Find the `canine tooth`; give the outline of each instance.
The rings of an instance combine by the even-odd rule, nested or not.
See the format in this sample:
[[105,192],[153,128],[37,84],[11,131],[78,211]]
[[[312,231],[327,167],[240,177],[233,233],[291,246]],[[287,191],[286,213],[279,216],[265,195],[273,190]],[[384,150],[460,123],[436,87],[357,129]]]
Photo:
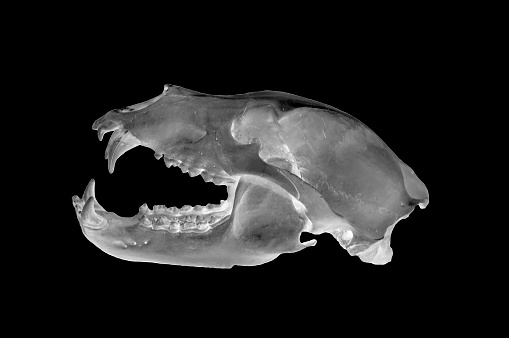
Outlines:
[[104,211],[104,208],[99,204],[95,198],[95,180],[91,179],[89,183],[86,188],[82,198],[82,204],[86,203],[90,197],[94,197],[94,209]]
[[91,197],[94,197],[95,199],[95,183],[94,179],[91,179],[86,188],[84,194],[82,198],[83,201],[89,201],[87,200]]
[[110,138],[106,151],[106,159],[108,159],[108,169],[110,173],[113,173],[116,161],[118,160],[118,158],[126,152],[142,144],[141,142],[128,131],[120,129],[117,129]]
[[96,229],[102,228],[105,224],[105,219],[97,214],[96,213],[94,209],[95,198],[92,195],[87,201],[83,208],[81,215],[82,220],[88,227],[93,228],[98,228]]
[[154,155],[157,161],[158,160],[162,158],[160,157],[164,156],[160,153],[155,152]]

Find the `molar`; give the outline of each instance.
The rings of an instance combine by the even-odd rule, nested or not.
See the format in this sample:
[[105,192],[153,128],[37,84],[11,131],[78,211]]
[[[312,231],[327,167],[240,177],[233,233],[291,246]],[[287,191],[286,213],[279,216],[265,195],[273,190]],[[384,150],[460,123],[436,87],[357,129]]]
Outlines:
[[198,213],[199,213],[205,209],[205,207],[203,206],[198,205],[194,207],[194,211]]
[[171,208],[167,208],[167,212],[174,214],[178,214],[179,210],[178,208],[174,207],[169,207]]
[[195,228],[196,228],[196,224],[194,223],[188,222],[186,222],[182,225],[181,230],[185,231],[187,230],[191,230]]
[[196,221],[196,215],[188,215],[185,220],[186,222],[190,222],[195,223]]
[[144,203],[139,209],[140,212],[143,213],[148,214],[150,215],[154,213],[148,208],[148,207],[146,203]]
[[214,177],[213,176],[212,181],[215,185],[223,185],[224,180],[222,178],[218,177]]
[[153,210],[154,212],[159,213],[164,213],[168,210],[167,209],[164,205],[154,205]]
[[148,227],[152,227],[152,221],[144,215],[139,219],[139,221],[140,225]]
[[184,205],[180,210],[180,211],[185,212],[187,212],[191,210],[192,208],[192,207],[188,205]]
[[188,165],[184,164],[185,163],[180,163],[179,166],[181,170],[183,173],[187,173],[189,169]]
[[166,156],[164,158],[165,165],[169,168],[173,166],[178,166],[179,164],[179,162]]
[[202,169],[193,168],[189,168],[188,173],[191,177],[194,177],[200,175],[200,174],[202,170]]
[[201,174],[200,174],[205,182],[211,182],[212,180],[212,176],[206,171],[202,171]]

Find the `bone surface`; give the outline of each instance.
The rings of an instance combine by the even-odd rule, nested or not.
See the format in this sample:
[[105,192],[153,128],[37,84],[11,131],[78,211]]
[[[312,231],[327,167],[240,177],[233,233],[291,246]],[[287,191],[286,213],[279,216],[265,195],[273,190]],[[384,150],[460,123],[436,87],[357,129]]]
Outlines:
[[315,239],[301,244],[300,233],[330,234],[349,255],[359,257],[362,262],[385,264],[391,261],[393,252],[390,246],[391,236],[396,224],[409,216],[417,205],[423,210],[429,203],[429,194],[424,184],[408,166],[370,129],[356,118],[329,105],[287,93],[267,91],[235,95],[214,95],[200,93],[173,85],[165,85],[162,95],[120,110],[112,110],[94,122],[92,127],[102,141],[106,133],[113,132],[106,147],[107,170],[114,174],[116,161],[137,146],[152,148],[156,159],[163,157],[167,167],[179,167],[182,173],[211,184],[227,186],[228,198],[218,205],[190,206],[182,203],[180,207],[156,205],[151,209],[145,203],[133,217],[121,217],[104,209],[97,201],[95,194],[95,181],[91,180],[82,197],[72,197],[78,221],[87,239],[104,252],[120,259],[176,265],[227,268],[237,265],[257,265],[267,263],[286,253],[293,253],[318,244]]

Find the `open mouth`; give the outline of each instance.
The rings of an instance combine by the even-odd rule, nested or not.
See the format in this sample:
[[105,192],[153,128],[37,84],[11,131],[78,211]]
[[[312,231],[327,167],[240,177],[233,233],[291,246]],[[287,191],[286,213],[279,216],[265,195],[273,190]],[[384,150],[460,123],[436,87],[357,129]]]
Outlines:
[[[145,202],[139,209],[139,213],[128,221],[124,218],[115,219],[114,214],[108,212],[99,204],[95,195],[95,180],[91,180],[82,198],[74,197],[73,201],[77,212],[81,217],[84,226],[91,229],[101,229],[105,227],[108,219],[116,224],[121,220],[126,224],[132,224],[136,221],[140,225],[149,229],[158,230],[163,230],[173,233],[203,233],[208,231],[230,215],[232,211],[234,192],[238,184],[239,178],[214,175],[201,168],[196,168],[182,161],[164,156],[156,156],[156,159],[164,158],[164,162],[167,168],[180,168],[181,174],[172,169],[169,178],[173,182],[170,194],[178,195],[182,199],[199,195],[200,199],[190,198],[196,200],[217,200],[217,196],[223,196],[225,187],[228,197],[217,204],[206,203],[202,204],[177,206],[154,205],[151,209]],[[204,187],[205,182],[207,187]]]
[[[133,196],[151,194],[154,201],[175,197],[169,207],[153,203],[143,204],[134,217],[122,217],[104,209],[95,197],[95,181],[91,180],[82,197],[74,196],[72,200],[78,219],[87,238],[103,250],[121,258],[162,262],[170,264],[215,266],[254,265],[271,260],[283,253],[295,252],[315,244],[314,240],[303,243],[299,241],[301,232],[316,234],[329,233],[351,254],[387,259],[392,228],[401,219],[406,218],[417,204],[424,208],[429,200],[426,188],[409,167],[400,161],[381,139],[358,120],[330,106],[289,94],[277,92],[265,92],[228,96],[205,95],[167,84],[162,95],[146,102],[120,110],[110,111],[92,125],[101,141],[106,133],[112,132],[105,151],[109,172],[115,176],[115,166],[121,156],[139,146],[153,150],[156,160],[163,159],[165,166],[173,171],[171,177],[139,163],[146,163],[146,158],[139,159],[135,166],[122,163],[127,172],[122,178],[127,191],[114,191],[116,205]],[[217,204],[209,204],[209,197],[217,198],[217,194],[208,195],[202,183],[226,190],[228,196]],[[131,189],[134,180],[140,180],[147,191],[138,193]],[[200,197],[194,205],[181,205],[191,197]]]

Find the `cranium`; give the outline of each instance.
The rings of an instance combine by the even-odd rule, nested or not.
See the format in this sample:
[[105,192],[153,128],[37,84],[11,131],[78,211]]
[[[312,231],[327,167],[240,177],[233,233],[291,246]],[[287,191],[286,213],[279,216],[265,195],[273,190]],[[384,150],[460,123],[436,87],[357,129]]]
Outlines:
[[117,159],[133,147],[143,146],[154,150],[156,158],[163,157],[167,166],[177,166],[191,176],[202,176],[205,181],[227,186],[228,199],[219,205],[186,207],[181,208],[143,205],[135,217],[121,217],[102,208],[95,196],[95,181],[91,180],[82,198],[73,196],[73,204],[84,234],[89,240],[106,253],[122,259],[191,266],[228,267],[235,265],[256,265],[271,261],[283,253],[296,252],[316,244],[316,239],[300,243],[301,232],[331,234],[348,253],[360,257],[363,261],[381,264],[391,261],[390,235],[396,223],[409,215],[416,205],[425,208],[429,200],[427,189],[410,168],[401,161],[375,133],[355,118],[331,106],[286,93],[268,91],[229,96],[204,94],[167,84],[162,94],[146,102],[125,108],[111,111],[95,121],[92,128],[98,132],[99,140],[112,131],[106,151],[109,172],[113,173]]

